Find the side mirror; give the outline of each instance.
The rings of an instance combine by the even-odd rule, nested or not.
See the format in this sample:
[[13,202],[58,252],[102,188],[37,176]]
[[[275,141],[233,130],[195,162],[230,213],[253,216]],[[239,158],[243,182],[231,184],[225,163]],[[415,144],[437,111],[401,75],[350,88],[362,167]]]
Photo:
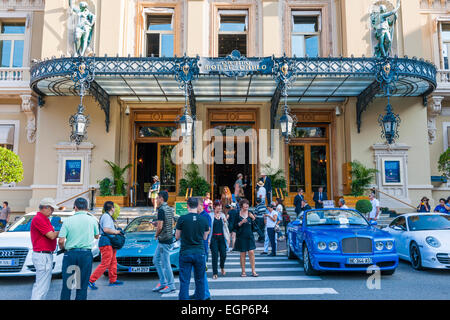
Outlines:
[[377,226],[377,221],[372,220],[371,222],[370,220],[370,225],[373,226]]

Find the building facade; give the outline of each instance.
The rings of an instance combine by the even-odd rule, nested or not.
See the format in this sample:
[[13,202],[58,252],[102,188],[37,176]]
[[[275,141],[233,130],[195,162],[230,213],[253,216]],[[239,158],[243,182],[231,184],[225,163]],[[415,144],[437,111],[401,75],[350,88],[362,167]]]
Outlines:
[[[329,198],[339,197],[348,191],[346,164],[354,159],[379,170],[374,187],[406,203],[416,206],[423,195],[435,200],[449,195],[450,185],[431,178],[441,176],[436,167],[439,156],[449,146],[450,106],[447,100],[450,93],[447,48],[450,38],[450,6],[447,1],[421,0],[402,1],[391,34],[392,45],[390,58],[386,60],[373,57],[377,41],[371,19],[383,3],[389,12],[395,10],[397,3],[393,1],[355,0],[262,1],[192,1],[86,0],[90,15],[80,16],[80,1],[1,1],[0,13],[2,65],[0,69],[0,144],[17,152],[24,163],[25,179],[14,185],[0,187],[0,198],[9,201],[15,211],[34,210],[41,198],[50,196],[62,201],[98,185],[99,180],[112,176],[105,160],[132,167],[127,173],[127,184],[133,188],[132,205],[145,205],[151,176],[159,175],[163,188],[169,191],[173,200],[179,192],[179,182],[189,162],[196,161],[202,174],[212,186],[213,197],[217,197],[225,186],[232,187],[238,173],[244,174],[253,187],[265,169],[264,163],[284,170],[291,202],[298,189],[303,187],[309,200],[320,185],[324,186]],[[389,102],[401,119],[398,138],[389,146],[382,137],[378,117],[385,114],[387,99],[378,80],[381,73],[390,74],[391,67],[396,76]],[[69,118],[76,112],[80,101],[76,69],[83,75],[93,75],[82,103],[90,120],[87,138],[78,145],[70,141]],[[228,129],[252,132],[247,137],[230,139],[231,144],[244,147],[246,157],[239,163],[228,161],[237,158],[235,150],[224,148],[224,163],[209,161],[208,148],[212,141],[225,147],[225,140],[205,134],[209,128],[224,133]],[[170,157],[178,142],[170,137],[178,127],[177,120],[184,112],[186,99],[190,114],[195,116],[194,138],[186,143],[182,154],[188,161],[174,163]],[[286,143],[282,137],[271,137],[271,129],[279,129],[285,98],[291,114],[298,118],[293,137]],[[77,56],[77,27],[81,18],[93,24],[83,60]],[[407,211],[407,206],[381,194],[382,206]],[[289,88],[284,92],[283,81],[289,74]]]

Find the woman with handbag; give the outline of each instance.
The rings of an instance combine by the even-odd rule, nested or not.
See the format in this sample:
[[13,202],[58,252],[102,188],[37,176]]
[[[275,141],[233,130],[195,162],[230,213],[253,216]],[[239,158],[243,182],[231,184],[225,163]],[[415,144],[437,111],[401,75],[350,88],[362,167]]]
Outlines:
[[226,273],[224,268],[227,252],[227,243],[229,244],[230,239],[230,235],[228,227],[228,223],[224,213],[222,211],[222,205],[219,199],[214,202],[214,216],[212,226],[212,235],[210,239],[210,246],[212,257],[213,279],[217,279],[218,275],[218,267],[217,269],[219,253],[220,255],[220,263],[221,273],[224,277]]
[[234,249],[240,253],[241,277],[246,277],[245,266],[245,259],[248,252],[248,254],[250,263],[252,271],[252,276],[256,277],[260,276],[255,272],[255,255],[254,251],[256,248],[254,236],[253,231],[253,225],[257,223],[255,221],[255,217],[249,210],[249,204],[248,200],[244,199],[240,201],[240,207],[241,209],[237,218],[234,222],[233,232],[236,232],[236,239]]
[[114,202],[110,201],[104,202],[103,212],[104,212],[99,221],[100,231],[101,236],[98,244],[101,254],[101,262],[92,274],[89,280],[89,289],[97,290],[95,283],[107,269],[109,276],[109,286],[123,285],[122,281],[117,280],[117,265],[116,254],[117,250],[111,242],[110,235],[118,235],[122,233],[115,225],[115,221],[113,218],[115,210]]

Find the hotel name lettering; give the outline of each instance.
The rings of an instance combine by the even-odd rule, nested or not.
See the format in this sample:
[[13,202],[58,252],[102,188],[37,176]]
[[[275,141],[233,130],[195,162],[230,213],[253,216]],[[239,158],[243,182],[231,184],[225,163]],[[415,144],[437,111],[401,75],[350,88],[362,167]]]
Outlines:
[[200,73],[202,74],[221,73],[230,75],[246,73],[269,74],[272,72],[273,62],[269,59],[247,60],[239,60],[235,61],[231,60],[216,60],[204,58],[205,59],[200,59],[199,65]]

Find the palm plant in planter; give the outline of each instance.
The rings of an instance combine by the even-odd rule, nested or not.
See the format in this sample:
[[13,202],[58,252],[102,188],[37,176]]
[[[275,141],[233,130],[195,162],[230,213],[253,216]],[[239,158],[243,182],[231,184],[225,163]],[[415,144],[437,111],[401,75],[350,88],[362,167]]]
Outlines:
[[275,189],[281,189],[283,193],[284,196],[287,196],[288,194],[286,190],[287,186],[287,182],[286,180],[284,171],[281,169],[275,169],[270,166],[270,164],[263,165],[263,169],[267,176],[268,177],[270,178],[272,186],[272,191],[274,197],[276,194]]
[[185,197],[187,188],[193,188],[192,196],[201,196],[201,197],[205,196],[206,192],[210,192],[211,188],[210,184],[200,175],[199,169],[197,165],[192,163],[188,166],[188,170],[184,170],[184,178],[179,181],[180,188],[179,189],[179,197]]
[[379,171],[372,168],[368,168],[364,166],[361,162],[355,160],[351,162],[351,173],[352,177],[351,186],[351,191],[350,195],[343,196],[345,201],[347,205],[354,207],[357,201],[363,199],[368,199],[364,195],[372,182],[374,181],[376,173]]
[[[129,200],[127,195],[126,184],[123,176],[124,176],[125,171],[131,167],[131,163],[122,168],[118,165],[110,161],[106,160],[105,161],[110,167],[112,172],[113,178],[113,184],[111,184],[111,180],[108,178],[103,179],[100,183],[100,196],[96,197],[96,206],[103,206],[104,202],[108,201],[112,201],[120,206],[128,206]],[[108,194],[108,189],[112,192]]]

